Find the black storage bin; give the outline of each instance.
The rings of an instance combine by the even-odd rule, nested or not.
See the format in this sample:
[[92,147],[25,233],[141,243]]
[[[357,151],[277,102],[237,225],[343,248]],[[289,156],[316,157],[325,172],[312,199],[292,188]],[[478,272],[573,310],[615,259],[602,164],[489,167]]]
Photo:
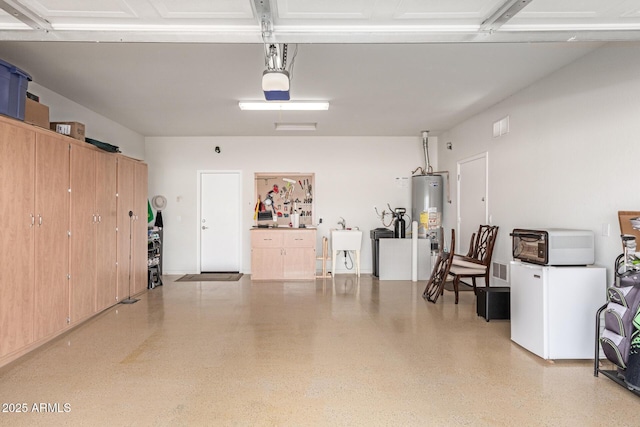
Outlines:
[[477,287],[477,315],[485,318],[487,322],[492,319],[510,319],[510,287]]

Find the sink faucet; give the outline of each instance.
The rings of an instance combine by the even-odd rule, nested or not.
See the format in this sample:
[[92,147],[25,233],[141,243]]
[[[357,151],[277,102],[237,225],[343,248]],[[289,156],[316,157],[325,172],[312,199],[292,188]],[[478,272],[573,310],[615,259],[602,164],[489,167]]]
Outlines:
[[340,217],[340,219],[342,220],[338,221],[338,225],[341,225],[343,231],[344,230],[346,229],[346,222],[344,218]]

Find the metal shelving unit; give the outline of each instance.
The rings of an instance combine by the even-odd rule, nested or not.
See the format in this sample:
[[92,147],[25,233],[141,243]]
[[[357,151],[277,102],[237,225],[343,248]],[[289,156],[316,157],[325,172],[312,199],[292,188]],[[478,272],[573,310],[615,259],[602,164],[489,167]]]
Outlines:
[[148,290],[162,285],[162,281],[161,277],[162,271],[162,231],[157,231],[149,230],[148,237]]

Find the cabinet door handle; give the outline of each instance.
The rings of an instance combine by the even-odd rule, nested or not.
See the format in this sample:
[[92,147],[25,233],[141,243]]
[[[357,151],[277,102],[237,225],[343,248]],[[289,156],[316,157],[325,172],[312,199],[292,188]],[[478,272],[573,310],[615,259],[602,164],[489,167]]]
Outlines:
[[97,217],[99,224],[101,221],[101,215],[98,215]]
[[537,274],[534,274],[533,277],[535,278],[539,278],[537,279],[541,278],[541,276]]
[[32,214],[30,214],[31,219],[31,223],[30,228],[32,228],[35,224],[35,216]]
[[38,225],[41,226],[42,226],[42,217],[39,213],[38,215]]

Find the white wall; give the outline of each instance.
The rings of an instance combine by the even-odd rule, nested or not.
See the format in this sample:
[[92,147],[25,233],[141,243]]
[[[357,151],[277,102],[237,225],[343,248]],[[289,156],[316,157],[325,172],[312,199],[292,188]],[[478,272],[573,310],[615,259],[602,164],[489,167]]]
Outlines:
[[[320,255],[322,236],[328,236],[330,228],[335,228],[340,217],[345,217],[348,228],[357,226],[364,231],[361,258],[362,273],[371,273],[372,269],[369,230],[382,226],[374,211],[376,205],[381,212],[388,203],[393,207],[406,207],[410,213],[410,188],[397,188],[396,177],[410,177],[412,169],[425,164],[419,129],[416,137],[200,137],[146,137],[146,160],[149,166],[149,196],[164,195],[169,202],[163,212],[164,236],[163,269],[165,274],[197,273],[197,244],[199,228],[197,222],[197,170],[242,171],[242,271],[250,274],[250,239],[249,230],[253,224],[253,210],[255,205],[254,172],[315,172],[315,221],[323,217],[323,223],[318,230],[317,250]],[[430,154],[433,167],[437,156],[437,137],[430,143]],[[337,273],[346,272],[342,256],[336,268]],[[221,154],[215,154],[214,147],[221,146]]]
[[[515,228],[558,227],[594,230],[596,237],[596,264],[607,267],[611,281],[613,260],[621,252],[620,231],[617,216],[617,210],[640,210],[640,197],[638,172],[640,148],[640,44],[636,43],[606,45],[456,127],[439,138],[439,163],[441,168],[455,171],[457,161],[482,152],[489,152],[489,211],[494,224],[501,226],[493,260],[507,263],[512,259],[509,233]],[[492,138],[492,123],[506,115],[510,115],[510,133],[500,138]],[[445,225],[450,228],[456,224],[456,189],[452,186],[453,203],[445,211]],[[602,235],[603,224],[610,224],[611,234],[608,238]],[[452,142],[453,150],[445,149],[446,142]]]
[[85,124],[86,136],[90,138],[118,146],[124,155],[144,161],[145,151],[144,140],[143,136],[78,104],[34,82],[29,82],[28,91],[40,97],[40,102],[49,107],[50,121],[75,121]]

